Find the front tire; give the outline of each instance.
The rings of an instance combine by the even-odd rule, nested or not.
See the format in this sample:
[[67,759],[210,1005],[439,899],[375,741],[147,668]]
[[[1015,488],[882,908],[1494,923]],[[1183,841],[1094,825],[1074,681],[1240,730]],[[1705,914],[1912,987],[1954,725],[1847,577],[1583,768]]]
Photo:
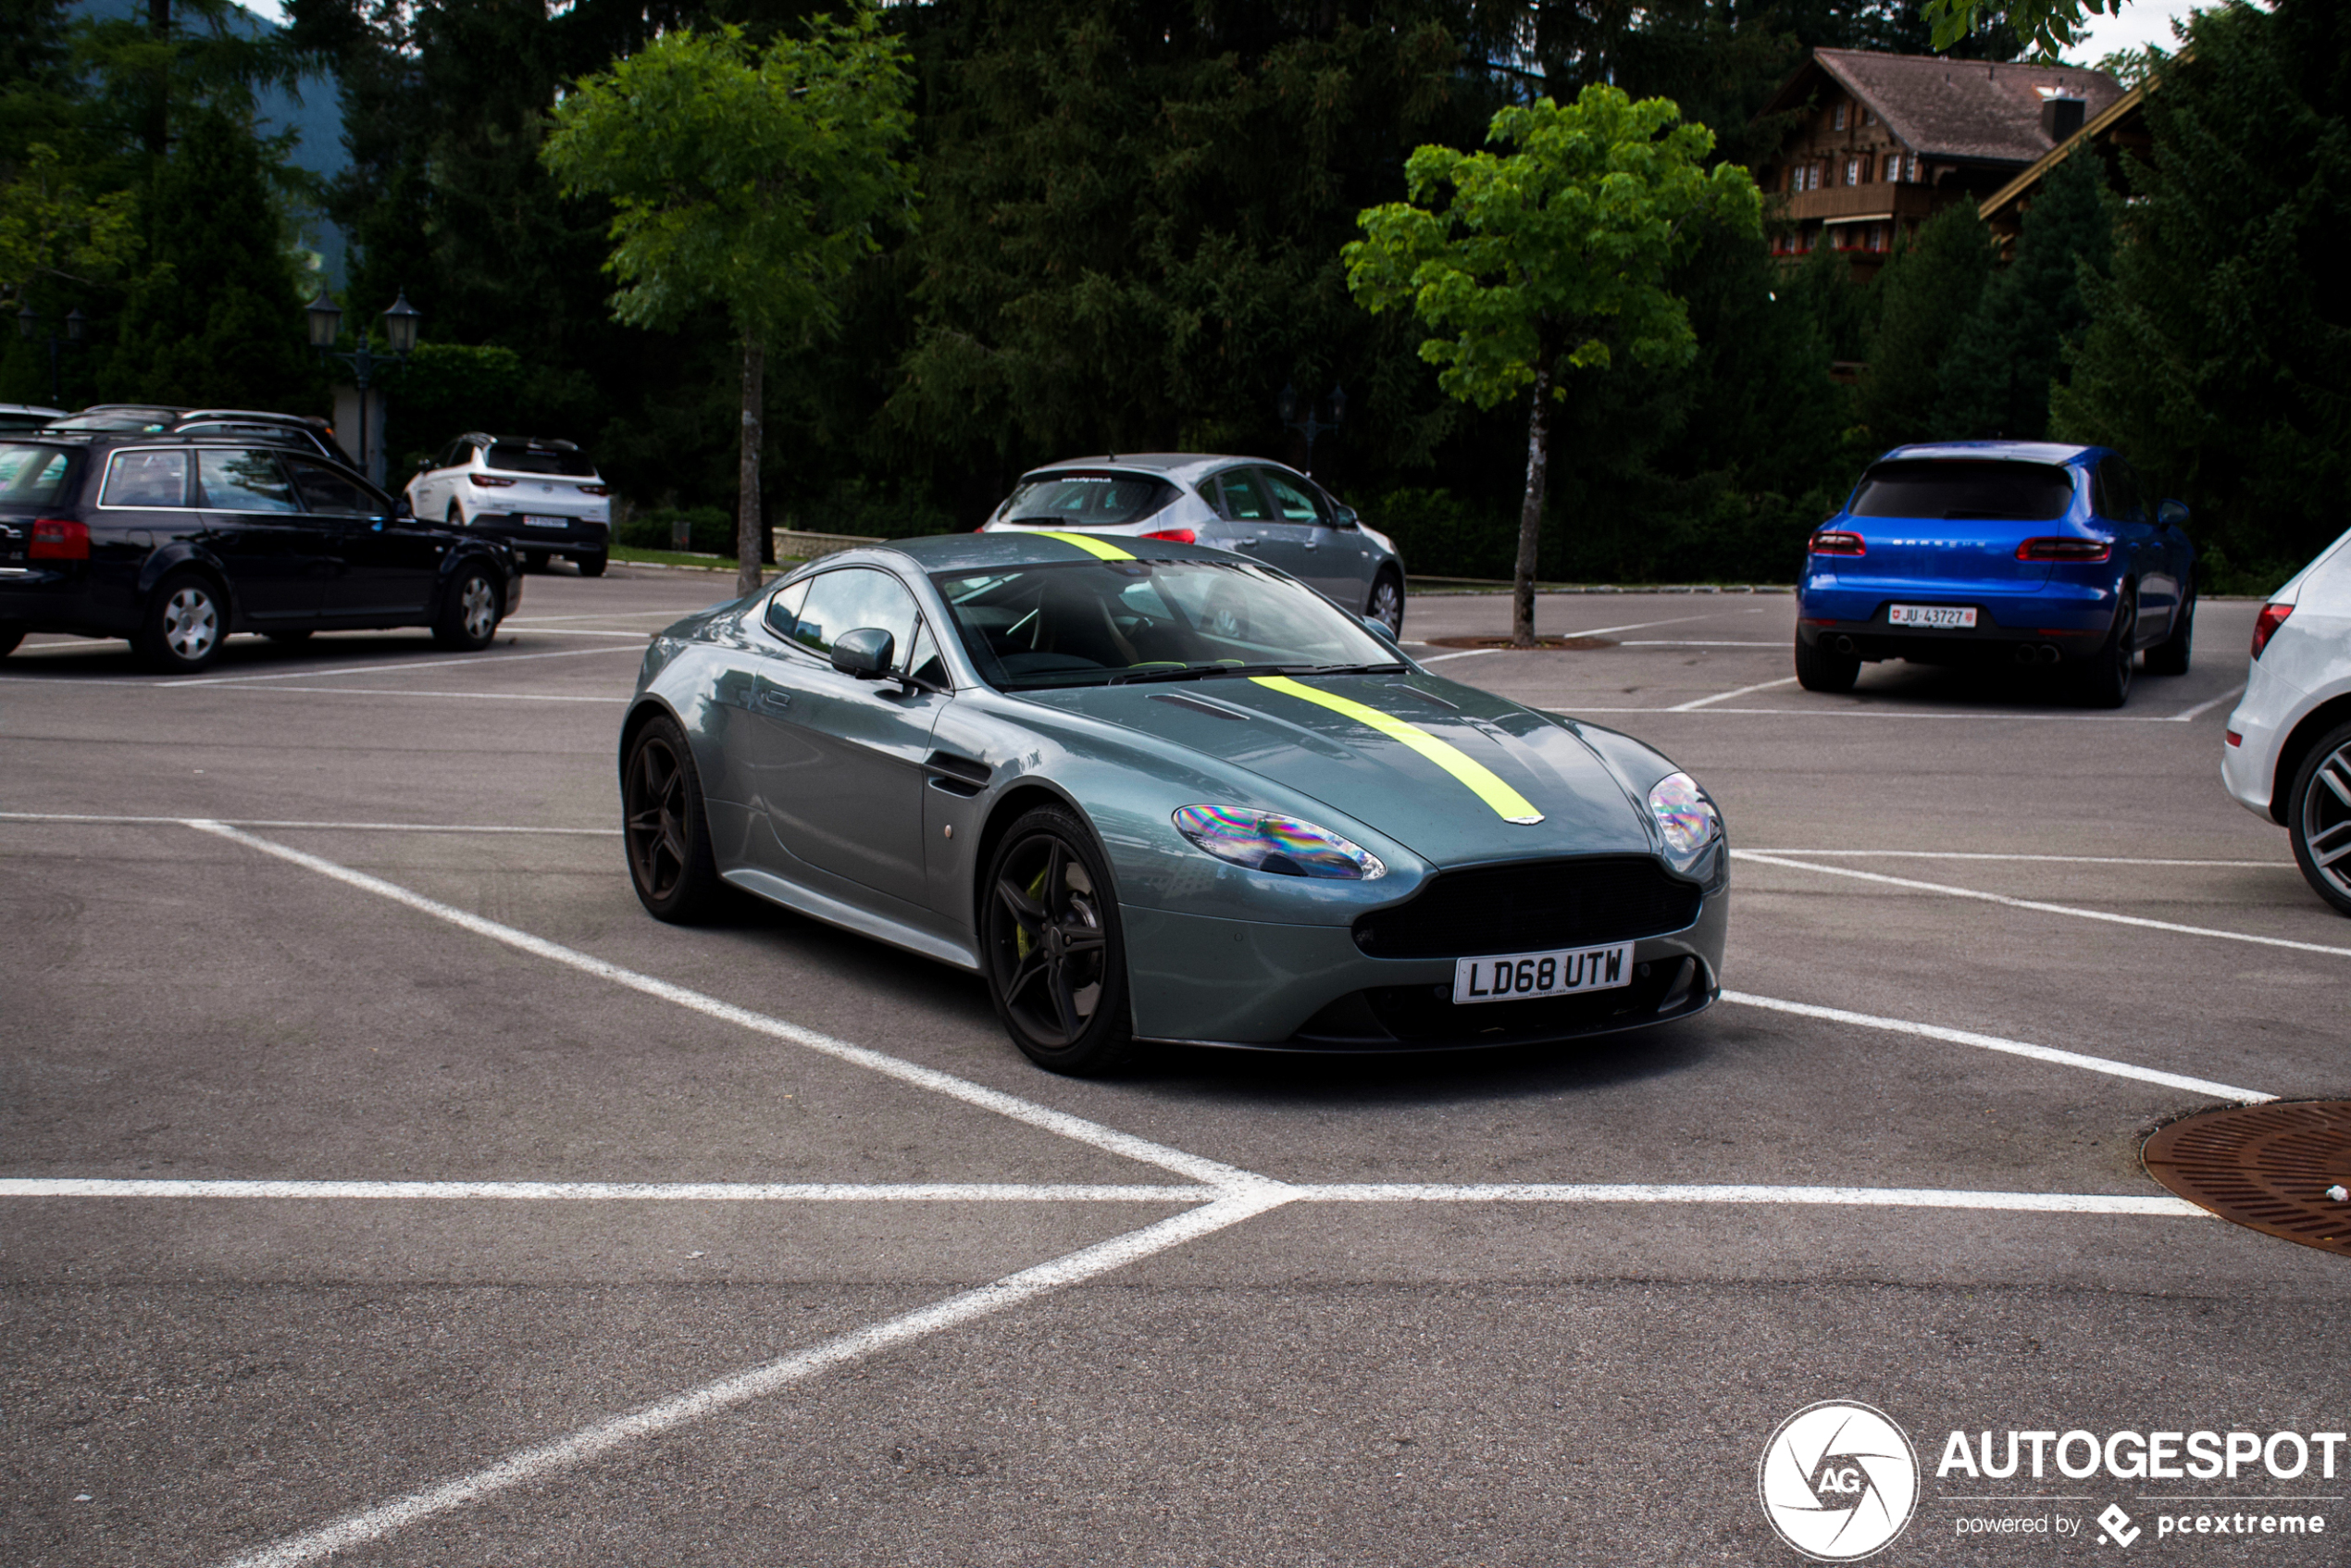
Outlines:
[[604,554],[580,557],[578,563],[580,575],[585,578],[600,578],[605,574],[609,557]]
[[1391,634],[1400,640],[1404,616],[1404,594],[1401,581],[1394,574],[1383,572],[1373,585],[1365,614],[1386,625]]
[[715,868],[703,790],[689,744],[677,723],[665,716],[648,721],[631,740],[623,769],[624,845],[633,889],[648,912],[665,922],[688,925],[706,918],[720,906],[726,888]]
[[2288,827],[2297,865],[2312,889],[2338,913],[2351,916],[2351,724],[2345,724],[2324,735],[2297,768],[2289,797]]
[[151,595],[132,643],[141,659],[158,672],[182,675],[199,673],[214,662],[229,631],[229,614],[224,597],[212,579],[197,571],[184,570],[167,576]]
[[2135,640],[2137,613],[2134,589],[2123,588],[2109,638],[2076,678],[2076,691],[2084,705],[2099,708],[2120,708],[2126,703],[2132,687],[2136,660]]
[[1804,690],[1832,694],[1848,693],[1857,682],[1861,662],[1858,656],[1838,655],[1816,644],[1806,644],[1799,631],[1794,644],[1794,665],[1797,681]]
[[1084,1077],[1108,1072],[1133,1055],[1122,932],[1107,868],[1086,823],[1064,808],[1048,805],[1024,814],[998,843],[982,892],[983,965],[994,1011],[1027,1059],[1049,1071]]
[[445,648],[471,652],[487,648],[494,638],[501,613],[499,591],[486,568],[476,564],[461,566],[446,591],[442,610],[432,628],[436,643]]

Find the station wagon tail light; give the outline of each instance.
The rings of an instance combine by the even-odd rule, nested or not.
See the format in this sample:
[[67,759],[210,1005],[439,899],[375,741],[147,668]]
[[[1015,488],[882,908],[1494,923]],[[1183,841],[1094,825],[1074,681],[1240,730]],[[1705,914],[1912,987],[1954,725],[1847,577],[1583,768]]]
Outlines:
[[1322,879],[1375,880],[1387,875],[1387,867],[1376,856],[1335,833],[1295,818],[1249,809],[1209,805],[1188,805],[1173,813],[1174,826],[1186,840],[1213,856],[1256,871]]
[[1197,536],[1195,530],[1186,528],[1177,528],[1145,533],[1141,538],[1189,544],[1196,542]]
[[2259,613],[2251,641],[2251,656],[2258,659],[2275,633],[2290,616],[2295,606],[2290,603],[2271,603],[2264,605]]
[[1664,844],[1668,860],[1677,870],[1689,871],[1708,848],[1721,836],[1721,820],[1710,800],[1687,774],[1676,772],[1659,781],[1649,791],[1646,802]]
[[2014,553],[2020,561],[2039,562],[2096,563],[2109,560],[2112,551],[2111,541],[2074,537],[2043,537],[2025,540]]
[[577,487],[578,493],[590,496],[604,496],[610,493],[610,487],[599,484],[584,484]]
[[89,529],[86,524],[77,519],[41,518],[31,524],[27,554],[30,559],[88,560],[91,554]]
[[1859,557],[1866,554],[1865,541],[1858,533],[1843,530],[1823,529],[1815,532],[1809,541],[1810,554],[1823,555]]
[[483,488],[504,488],[513,486],[516,481],[512,479],[489,476],[479,473],[471,473],[466,477],[473,485]]

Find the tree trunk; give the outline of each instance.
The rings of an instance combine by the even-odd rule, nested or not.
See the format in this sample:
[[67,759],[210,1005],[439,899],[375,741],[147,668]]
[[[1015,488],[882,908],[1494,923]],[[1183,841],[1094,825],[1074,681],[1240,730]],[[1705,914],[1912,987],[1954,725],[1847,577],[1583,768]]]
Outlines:
[[763,534],[760,484],[764,398],[764,343],[748,336],[743,342],[739,486],[737,593],[741,596],[754,592],[760,586]]
[[1551,377],[1546,355],[1536,367],[1530,416],[1528,456],[1524,494],[1522,508],[1514,585],[1511,642],[1514,647],[1535,646],[1535,588],[1541,521],[1546,494],[1549,452]]

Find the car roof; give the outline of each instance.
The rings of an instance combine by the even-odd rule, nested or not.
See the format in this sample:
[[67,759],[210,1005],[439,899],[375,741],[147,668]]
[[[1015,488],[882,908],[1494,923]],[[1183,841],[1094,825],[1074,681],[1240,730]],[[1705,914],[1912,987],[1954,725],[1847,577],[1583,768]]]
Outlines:
[[468,431],[458,439],[478,444],[521,446],[527,449],[563,452],[579,451],[576,443],[566,440],[518,435],[497,435],[478,431]]
[[183,424],[203,420],[215,420],[269,424],[303,429],[318,429],[328,428],[328,421],[317,417],[293,415],[280,412],[223,408],[202,408],[189,411],[180,415],[175,422]]
[[[887,553],[905,557],[925,575],[943,571],[983,571],[992,568],[1065,564],[1101,559],[1095,552],[1056,537],[1052,530],[1028,529],[1014,531],[952,534],[895,541],[822,559],[824,563],[853,564],[850,558]],[[1120,535],[1101,539],[1100,543],[1122,551],[1128,559],[1151,562],[1200,560],[1225,562],[1248,559],[1214,548]]]
[[1969,441],[1922,443],[1898,447],[1884,454],[1876,462],[1919,460],[2001,460],[2053,464],[2075,464],[2103,453],[2106,448],[2053,442],[2015,441]]
[[1158,474],[1172,479],[1192,482],[1223,467],[1238,463],[1270,466],[1293,473],[1298,471],[1273,458],[1229,454],[1147,453],[1082,457],[1061,460],[1026,470],[1024,479],[1062,471],[1114,468]]
[[65,417],[66,411],[42,405],[10,403],[0,403],[0,414],[23,415],[37,415],[48,418]]

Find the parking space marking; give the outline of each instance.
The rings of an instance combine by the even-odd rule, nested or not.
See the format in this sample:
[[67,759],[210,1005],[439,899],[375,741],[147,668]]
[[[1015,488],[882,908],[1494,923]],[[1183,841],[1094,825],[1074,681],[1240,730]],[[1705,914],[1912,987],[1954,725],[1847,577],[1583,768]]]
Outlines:
[[1950,897],[1996,903],[2013,908],[2186,935],[2247,943],[2333,956],[2351,957],[2351,949],[2065,905],[1838,866],[1814,865],[1773,854],[1734,849],[1733,859],[1830,876],[1860,879]]
[[321,693],[404,698],[449,698],[475,700],[604,703],[630,702],[628,696],[524,692],[473,691],[378,688],[345,688],[328,686],[273,686],[266,687],[234,687],[227,690],[238,694]]
[[[1722,611],[1707,614],[1594,628],[1575,628],[1557,633],[1544,634],[1577,638],[1604,636],[1618,632],[1712,618]],[[1424,665],[1458,658],[1509,652],[1538,652],[1543,650],[1516,650],[1507,647],[1495,647],[1449,652],[1416,661]],[[1762,613],[1752,609],[1736,612],[1743,614]],[[1426,643],[1418,643],[1414,646],[1432,646]]]
[[2187,722],[2240,696],[2246,690],[2246,683],[2242,682],[2227,691],[2170,716],[2170,722]]
[[1758,848],[1733,852],[1735,858],[1742,854],[1825,857],[1889,857],[1970,861],[2130,865],[2177,867],[2249,868],[2296,871],[2292,860],[2270,861],[2071,855],[2011,852],[1949,852],[1886,849]]
[[1265,1178],[1236,1167],[1170,1148],[971,1081],[838,1039],[638,972],[426,897],[382,879],[209,819],[187,819],[184,826],[236,842],[499,942],[748,1030],[801,1046],[1107,1151],[1223,1188],[1251,1188]]
[[1668,712],[1689,712],[1707,707],[1717,703],[1760,691],[1796,683],[1798,678],[1790,676],[1736,689],[1674,705],[1664,710]]
[[1300,1188],[1298,1202],[1449,1202],[1775,1204],[1825,1206],[1906,1207],[2210,1218],[2209,1211],[2171,1195],[2073,1194],[1810,1186],[1648,1184],[1359,1184],[1318,1185]]
[[[1969,720],[1991,722],[2019,721],[2098,724],[2114,723],[2177,723],[2182,716],[1973,710],[1959,711],[1847,705],[1798,708],[1724,708],[1596,706],[1545,710],[1568,719],[1589,715],[1655,715],[1694,713],[1701,716],[1785,716],[1904,720]],[[1790,684],[1795,677],[1775,684]]]
[[[214,819],[234,828],[285,829],[446,833],[566,835],[618,837],[623,830],[616,828],[578,828],[505,825],[473,825],[323,821],[287,819]],[[180,816],[47,813],[0,811],[0,821],[113,825],[143,825],[186,827],[191,819]]]
[[1781,641],[1765,641],[1714,640],[1624,640],[1620,645],[1625,647],[1731,647],[1773,649],[1784,649],[1788,645]]
[[1978,1048],[2110,1076],[2180,1089],[2230,1101],[2254,1104],[2278,1099],[2274,1094],[2072,1052],[1970,1031],[1725,989],[1721,992],[1722,1001],[1731,1003]]
[[693,1389],[603,1421],[374,1508],[367,1509],[231,1560],[224,1568],[293,1568],[366,1544],[424,1520],[655,1437],[823,1373],[1074,1285],[1253,1217],[1293,1200],[1293,1190],[1276,1183],[1253,1183],[1230,1191],[1218,1201]]
[[169,679],[152,683],[166,688],[210,687],[375,673],[404,673],[419,669],[456,666],[479,667],[486,665],[635,652],[630,648],[603,647],[520,653],[485,651],[456,658],[424,660],[373,666],[324,666],[277,673]]

